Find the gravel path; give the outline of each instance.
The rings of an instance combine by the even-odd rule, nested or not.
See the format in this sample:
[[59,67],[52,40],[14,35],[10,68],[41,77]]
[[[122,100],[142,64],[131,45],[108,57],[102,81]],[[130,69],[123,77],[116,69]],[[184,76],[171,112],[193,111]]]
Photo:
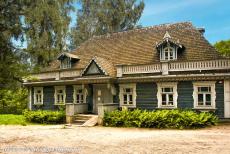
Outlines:
[[49,126],[41,126],[37,125],[27,126],[6,126],[0,125],[0,153],[21,153],[19,154],[28,153],[63,153],[98,154],[102,153],[111,154],[123,154],[130,153],[142,154],[149,153],[170,153],[168,154],[177,153],[204,153],[209,154],[216,153],[221,154],[223,153],[230,154],[230,125],[215,126],[210,128],[195,130],[168,130],[148,129],[126,128],[89,127],[83,127],[65,128],[61,125]]

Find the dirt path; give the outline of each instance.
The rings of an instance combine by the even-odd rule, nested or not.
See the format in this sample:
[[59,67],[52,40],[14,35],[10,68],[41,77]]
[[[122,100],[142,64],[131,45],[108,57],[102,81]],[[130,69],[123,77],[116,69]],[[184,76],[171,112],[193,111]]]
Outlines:
[[19,154],[28,153],[66,153],[101,154],[99,153],[113,154],[134,153],[138,154],[153,153],[187,153],[204,153],[209,154],[216,153],[221,154],[223,153],[230,154],[230,125],[217,126],[215,127],[197,130],[167,130],[147,129],[125,128],[117,128],[95,127],[87,128],[81,127],[64,129],[62,125],[50,126],[39,126],[0,126],[0,153],[21,153]]

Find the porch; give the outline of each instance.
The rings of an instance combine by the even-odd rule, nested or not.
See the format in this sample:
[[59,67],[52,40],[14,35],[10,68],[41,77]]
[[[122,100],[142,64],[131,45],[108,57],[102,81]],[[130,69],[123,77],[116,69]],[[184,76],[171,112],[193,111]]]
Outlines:
[[[119,106],[118,102],[116,97],[117,91],[114,85],[110,84],[89,84],[87,85],[82,86],[84,87],[82,88],[86,90],[86,96],[82,96],[86,99],[83,103],[78,103],[78,101],[70,102],[66,102],[65,107],[66,105],[66,121],[68,124],[72,123],[85,122],[93,118],[95,119],[96,114],[98,117],[97,123],[101,123],[104,113],[112,111],[118,108]],[[74,92],[75,97],[80,98],[76,92]],[[90,115],[88,117],[88,119],[86,115]]]

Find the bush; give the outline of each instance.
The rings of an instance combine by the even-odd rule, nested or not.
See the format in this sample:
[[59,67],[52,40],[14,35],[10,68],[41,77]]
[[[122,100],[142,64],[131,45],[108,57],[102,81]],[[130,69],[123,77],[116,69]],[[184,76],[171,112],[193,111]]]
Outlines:
[[186,110],[163,110],[149,111],[136,109],[136,110],[131,111],[127,110],[118,111],[118,110],[112,112],[106,113],[105,114],[103,120],[103,125],[105,126],[120,127],[132,127],[153,128],[175,128],[179,129],[190,128],[199,128],[211,125],[215,125],[218,121],[217,117],[211,113],[204,112],[198,113],[192,111]]
[[26,89],[21,88],[21,89],[12,90],[2,89],[0,91],[0,114],[22,114],[22,111],[27,108],[28,97],[28,93]]
[[65,112],[63,111],[55,111],[41,110],[33,111],[25,110],[23,113],[23,114],[25,117],[27,121],[36,123],[47,124],[53,124],[64,123],[65,121]]

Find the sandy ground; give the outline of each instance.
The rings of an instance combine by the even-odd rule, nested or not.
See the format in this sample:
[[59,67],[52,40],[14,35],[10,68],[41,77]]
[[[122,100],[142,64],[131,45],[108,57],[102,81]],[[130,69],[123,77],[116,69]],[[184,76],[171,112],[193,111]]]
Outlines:
[[204,129],[194,130],[168,130],[148,129],[126,128],[89,127],[83,127],[65,128],[61,125],[49,126],[41,126],[37,125],[29,126],[8,126],[0,125],[0,153],[21,153],[19,154],[28,153],[64,153],[101,154],[99,153],[113,154],[134,153],[138,154],[151,153],[170,153],[168,154],[177,153],[204,153],[208,154],[215,153],[219,154],[223,153],[230,154],[230,125],[222,125]]

